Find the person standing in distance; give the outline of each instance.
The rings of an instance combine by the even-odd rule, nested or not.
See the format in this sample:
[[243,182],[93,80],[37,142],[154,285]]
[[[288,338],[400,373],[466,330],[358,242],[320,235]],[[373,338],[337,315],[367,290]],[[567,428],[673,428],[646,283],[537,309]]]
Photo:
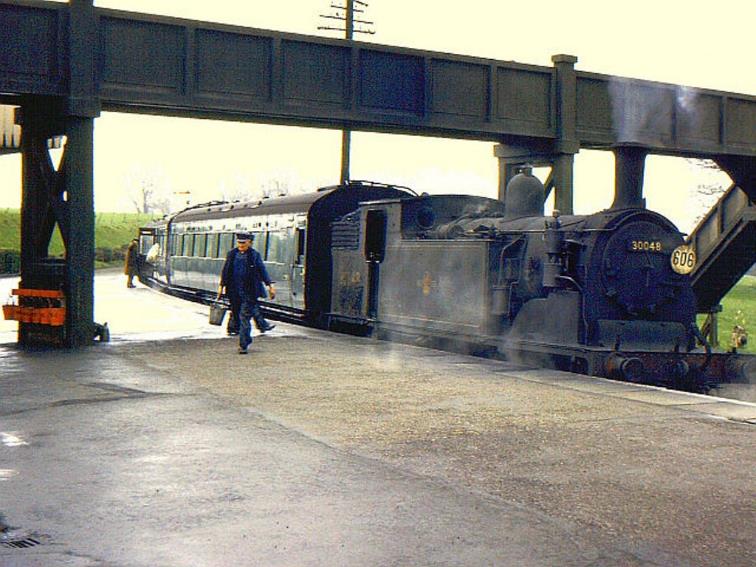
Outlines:
[[125,256],[125,267],[124,272],[127,277],[127,288],[133,288],[137,287],[133,283],[133,277],[137,274],[138,264],[138,239],[134,238],[129,244]]
[[249,346],[252,342],[251,327],[251,318],[259,316],[259,309],[258,298],[265,297],[265,285],[271,299],[275,299],[276,291],[261,257],[259,253],[251,247],[252,235],[248,233],[236,233],[237,247],[228,252],[221,274],[218,296],[226,294],[230,300],[232,312],[238,314],[239,346],[238,354],[247,354]]

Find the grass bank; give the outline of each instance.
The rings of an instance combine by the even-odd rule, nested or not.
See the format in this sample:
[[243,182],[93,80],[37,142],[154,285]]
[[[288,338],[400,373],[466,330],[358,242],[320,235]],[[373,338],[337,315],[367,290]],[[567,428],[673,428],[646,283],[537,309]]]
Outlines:
[[[749,333],[748,343],[745,348],[739,349],[739,352],[750,353],[756,353],[756,276],[745,275],[725,297],[722,302],[723,310],[719,317],[719,333],[720,349],[727,350],[733,328],[736,324],[744,326]],[[699,324],[703,321],[699,318]]]
[[[96,267],[108,267],[117,265],[123,262],[124,252],[130,240],[137,235],[139,227],[148,223],[155,218],[151,215],[131,213],[95,213],[95,233]],[[20,217],[18,209],[0,209],[0,268],[0,272],[14,272],[13,266],[17,266],[17,255],[20,248]],[[51,256],[62,256],[64,251],[61,235],[56,227],[50,244],[49,251]]]

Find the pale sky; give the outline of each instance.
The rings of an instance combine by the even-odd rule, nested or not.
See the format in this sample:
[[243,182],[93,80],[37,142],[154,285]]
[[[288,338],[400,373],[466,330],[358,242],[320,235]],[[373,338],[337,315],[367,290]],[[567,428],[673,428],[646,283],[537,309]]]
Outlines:
[[[375,22],[376,34],[358,39],[385,44],[551,66],[551,56],[560,52],[578,56],[577,70],[581,70],[756,95],[752,30],[756,8],[753,0],[720,0],[714,4],[698,0],[636,0],[632,3],[591,0],[532,0],[528,3],[493,0],[442,2],[435,0],[370,0],[365,17]],[[208,201],[242,188],[254,193],[277,179],[299,192],[339,181],[340,131],[104,113],[95,124],[95,194],[97,211],[133,211],[129,193],[140,180],[149,179],[169,194],[189,191],[192,202]],[[498,174],[492,143],[448,140],[353,132],[351,177],[411,186],[418,191],[497,196]],[[317,35],[320,13],[329,13],[329,0],[94,0],[97,6]],[[696,183],[718,181],[728,184],[726,176],[705,172],[678,158],[647,158],[645,195],[649,206],[667,215],[686,232],[702,206],[689,195]],[[575,173],[576,213],[589,213],[609,205],[613,196],[613,157],[609,152],[582,152],[577,156]],[[20,206],[20,160],[17,155],[0,157],[0,207]]]

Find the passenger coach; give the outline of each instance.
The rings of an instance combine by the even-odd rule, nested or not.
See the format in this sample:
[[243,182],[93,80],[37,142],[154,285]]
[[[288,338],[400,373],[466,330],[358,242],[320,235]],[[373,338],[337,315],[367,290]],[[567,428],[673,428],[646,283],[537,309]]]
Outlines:
[[251,232],[254,236],[253,247],[262,255],[272,279],[276,282],[277,294],[275,300],[263,300],[266,311],[277,313],[282,318],[307,319],[311,324],[326,325],[331,296],[331,222],[357,209],[359,202],[410,196],[409,189],[369,182],[354,181],[344,185],[323,188],[313,193],[266,199],[254,202],[210,203],[188,208],[172,216],[140,230],[140,252],[144,263],[139,277],[144,283],[186,298],[208,301],[217,293],[219,277],[227,252],[235,246],[235,233],[240,231]]

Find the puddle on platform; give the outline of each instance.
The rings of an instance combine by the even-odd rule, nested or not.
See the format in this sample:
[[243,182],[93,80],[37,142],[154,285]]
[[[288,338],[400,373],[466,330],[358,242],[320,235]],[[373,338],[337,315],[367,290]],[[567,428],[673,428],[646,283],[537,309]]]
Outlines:
[[0,443],[8,447],[28,446],[30,444],[25,441],[17,435],[13,433],[9,432],[0,432]]
[[11,469],[0,469],[0,481],[6,481],[18,475],[18,471]]

